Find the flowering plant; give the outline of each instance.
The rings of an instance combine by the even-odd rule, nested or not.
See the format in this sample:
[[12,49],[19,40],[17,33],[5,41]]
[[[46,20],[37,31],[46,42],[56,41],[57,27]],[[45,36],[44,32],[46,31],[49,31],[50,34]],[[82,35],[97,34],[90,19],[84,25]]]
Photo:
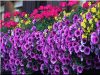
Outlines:
[[[43,74],[60,75],[65,75],[76,74],[74,73],[80,74],[86,70],[93,68],[98,69],[100,69],[100,17],[98,16],[100,13],[100,2],[99,2],[94,5],[95,6],[89,7],[85,12],[83,8],[80,9],[83,10],[78,13],[74,13],[71,18],[70,18],[65,15],[62,17],[60,21],[56,20],[53,20],[54,22],[52,26],[51,30],[47,29],[43,29],[42,31],[39,31],[37,26],[35,26],[35,25],[28,29],[28,28],[25,29],[17,27],[12,30],[13,31],[8,31],[7,33],[1,32],[0,38],[1,54],[1,65],[2,63],[1,69],[4,70],[9,70],[13,73],[11,74],[30,74],[31,72],[40,70]],[[29,22],[35,22],[35,20],[38,17],[35,17],[35,19],[31,21]],[[23,15],[25,16],[29,16],[31,15],[26,15],[23,11]],[[44,7],[40,7],[39,10],[44,9]],[[65,4],[64,4],[63,7],[67,5]],[[44,18],[46,21],[49,20]],[[35,10],[34,10],[35,12],[37,11]],[[70,12],[73,13],[73,12],[74,11]],[[39,18],[42,19],[44,19],[43,18]],[[91,20],[92,18],[92,22]]]

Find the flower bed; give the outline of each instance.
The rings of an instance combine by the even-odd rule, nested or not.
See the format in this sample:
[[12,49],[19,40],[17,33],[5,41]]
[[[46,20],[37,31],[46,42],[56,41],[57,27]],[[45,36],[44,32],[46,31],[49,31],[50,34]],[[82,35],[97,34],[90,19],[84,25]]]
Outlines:
[[[1,48],[1,69],[3,70],[7,70],[12,72],[12,74],[29,74],[33,71],[37,71],[39,70],[44,74],[45,74],[44,70],[47,70],[47,73],[53,75],[62,75],[79,74],[86,70],[88,70],[92,68],[99,69],[100,69],[100,15],[100,2],[93,2],[93,4],[90,3],[92,2],[87,2],[83,4],[83,7],[76,7],[77,1],[76,2],[72,2],[68,1],[70,2],[62,2],[58,7],[50,5],[45,6],[41,6],[33,11],[30,15],[24,12],[16,12],[15,11],[14,16],[16,16],[18,20],[9,20],[5,22],[1,21],[0,22],[1,24],[2,22],[1,34],[0,38],[1,44],[0,42]],[[11,13],[7,12],[4,17],[6,18],[10,18],[10,14]],[[65,7],[70,7],[73,6],[68,12]],[[75,8],[75,10],[72,9]]]

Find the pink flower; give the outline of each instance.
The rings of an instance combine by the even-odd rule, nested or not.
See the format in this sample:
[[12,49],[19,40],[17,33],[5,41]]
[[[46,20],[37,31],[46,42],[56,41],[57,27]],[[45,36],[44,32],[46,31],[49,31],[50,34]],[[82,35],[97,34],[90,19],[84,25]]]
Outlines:
[[11,15],[10,12],[5,12],[4,14],[4,18],[10,18]]
[[0,28],[2,28],[3,20],[0,20]]
[[26,13],[27,12],[22,12],[21,15],[21,17],[24,17]]
[[44,6],[41,6],[37,9],[41,10],[44,10]]
[[17,16],[21,13],[19,11],[14,11],[14,16]]
[[66,7],[67,5],[67,3],[65,2],[60,2],[60,6],[62,7]]
[[0,28],[2,28],[2,22],[4,21],[0,20]]
[[15,22],[12,20],[9,21],[4,23],[4,26],[8,28],[12,27],[16,27],[17,26],[17,22]]
[[54,8],[53,7],[53,6],[49,4],[43,8],[46,10]]
[[47,18],[51,16],[50,11],[45,11],[41,14],[45,15],[43,16]]
[[75,1],[69,0],[68,5],[68,6],[72,6],[78,4],[78,1]]
[[89,3],[87,2],[86,1],[83,5],[83,8],[88,8],[89,7]]
[[34,9],[32,13],[30,14],[30,18],[33,18],[37,13],[38,15],[38,9]]
[[38,9],[34,9],[33,13],[34,15],[38,13]]
[[43,17],[44,16],[40,14],[37,14],[33,17],[36,19],[42,19]]

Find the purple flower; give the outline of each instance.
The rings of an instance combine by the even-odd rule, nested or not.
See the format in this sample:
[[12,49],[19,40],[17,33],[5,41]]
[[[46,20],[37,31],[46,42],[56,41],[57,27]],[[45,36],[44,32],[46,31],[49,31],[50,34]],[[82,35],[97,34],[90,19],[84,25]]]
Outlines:
[[96,24],[97,28],[100,27],[100,20],[98,20]]
[[45,66],[44,64],[41,64],[40,69],[42,72],[44,70]]
[[84,54],[89,55],[90,53],[90,47],[85,47],[84,52]]
[[100,51],[97,47],[94,52],[97,56],[98,55],[100,54]]
[[73,47],[75,48],[74,49],[75,53],[78,53],[79,51],[79,46],[77,45]]
[[99,40],[98,36],[91,36],[91,42],[94,44],[98,44]]
[[84,52],[85,47],[82,45],[80,45],[79,48],[81,52]]
[[80,51],[77,53],[77,57],[81,58],[82,57],[82,53]]
[[80,30],[76,30],[74,34],[75,34],[76,38],[77,37],[81,36],[81,31]]
[[92,65],[91,60],[87,59],[86,62],[87,65],[91,65],[91,63]]
[[10,68],[9,64],[5,64],[5,67],[4,65],[5,70],[9,70]]
[[82,73],[83,71],[83,67],[81,66],[77,66],[77,71],[78,73]]
[[29,44],[27,42],[24,46],[24,49],[27,50],[29,49]]
[[97,29],[97,33],[100,37],[100,27],[98,28]]
[[69,71],[67,67],[64,67],[62,68],[63,74],[68,75],[69,73]]
[[20,63],[20,62],[17,58],[15,61],[15,65],[17,65],[17,67]]
[[57,61],[56,57],[52,56],[50,60],[52,64],[55,64]]
[[20,70],[19,68],[20,74],[25,75],[26,74],[24,68],[20,68]]
[[59,65],[55,65],[54,69],[55,69],[56,72],[60,72],[60,66]]
[[36,26],[32,26],[31,31],[36,31],[36,29],[37,31]]
[[66,20],[65,24],[66,22],[66,25],[69,25],[70,24],[70,20]]
[[39,66],[35,65],[32,67],[33,71],[38,71],[38,67]]
[[74,47],[72,45],[71,48],[70,46],[68,50],[71,55],[74,50]]
[[86,44],[87,40],[88,39],[83,38],[81,41],[81,45],[82,45]]
[[75,22],[79,21],[78,20],[78,15],[74,15],[73,20]]
[[90,12],[86,14],[86,19],[90,20],[92,17],[92,16],[91,12]]
[[36,23],[36,19],[35,18],[32,22],[34,25]]

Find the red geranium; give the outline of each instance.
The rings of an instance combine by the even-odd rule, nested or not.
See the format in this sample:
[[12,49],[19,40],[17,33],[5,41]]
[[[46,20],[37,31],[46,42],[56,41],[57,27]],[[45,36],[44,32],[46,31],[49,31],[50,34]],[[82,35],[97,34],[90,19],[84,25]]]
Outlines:
[[75,1],[69,0],[68,5],[68,6],[72,6],[78,4],[79,1]]
[[16,22],[12,20],[6,22],[5,21],[4,26],[8,28],[12,27],[16,27],[17,26],[17,22]]
[[2,28],[3,22],[3,20],[0,20],[0,28]]
[[83,8],[88,8],[89,7],[89,3],[87,2],[86,1],[83,5]]
[[60,2],[60,6],[62,7],[66,7],[67,5],[67,3],[65,2]]
[[21,13],[19,11],[14,11],[14,16],[17,16]]
[[27,12],[22,12],[21,15],[21,17],[24,17],[26,13]]
[[10,18],[11,15],[10,12],[5,12],[4,14],[4,18]]
[[41,6],[37,9],[41,10],[44,10],[44,6]]

